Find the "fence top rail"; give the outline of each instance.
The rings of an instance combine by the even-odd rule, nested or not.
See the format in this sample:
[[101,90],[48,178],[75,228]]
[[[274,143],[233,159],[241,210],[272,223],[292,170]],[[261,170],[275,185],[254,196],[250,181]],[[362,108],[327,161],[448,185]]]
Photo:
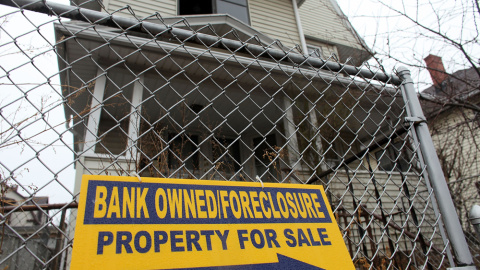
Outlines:
[[292,50],[286,51],[243,42],[239,41],[173,27],[167,25],[149,22],[144,20],[140,21],[136,19],[113,15],[88,9],[44,1],[26,0],[0,0],[0,4],[23,9],[75,20],[83,21],[94,24],[107,26],[135,32],[146,33],[155,37],[161,36],[168,37],[212,47],[225,48],[232,51],[247,52],[258,57],[268,57],[280,61],[286,61],[303,66],[304,65],[335,72],[341,72],[353,76],[357,76],[382,82],[395,85],[400,85],[403,81],[397,76],[384,73],[380,71],[373,71],[369,69],[325,60],[318,58],[308,57]]
[[42,209],[45,210],[68,209],[73,208],[78,208],[78,203],[76,202],[71,202],[69,203],[48,204],[30,205],[22,205],[6,206],[0,207],[0,212],[3,213],[14,212],[35,211]]

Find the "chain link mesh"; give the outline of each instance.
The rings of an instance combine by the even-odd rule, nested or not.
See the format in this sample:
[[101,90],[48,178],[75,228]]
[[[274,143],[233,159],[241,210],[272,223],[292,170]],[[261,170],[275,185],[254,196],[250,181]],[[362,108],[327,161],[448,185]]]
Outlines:
[[[392,79],[376,80],[371,78],[385,77],[382,70],[366,65],[356,68],[340,63],[335,55],[323,60],[316,54],[302,56],[296,48],[286,48],[278,42],[264,44],[255,36],[245,36],[233,29],[216,29],[213,25],[191,26],[185,18],[168,25],[158,13],[126,27],[107,13],[94,20],[66,11],[62,14],[52,9],[37,9],[47,14],[29,12],[22,2],[13,2],[17,7],[2,7],[0,18],[0,81],[2,98],[0,104],[0,165],[2,200],[1,214],[0,269],[68,269],[73,240],[76,206],[81,174],[94,174],[238,181],[258,181],[323,185],[353,261],[358,269],[444,269],[448,266],[449,240],[443,237],[439,213],[435,210],[433,193],[426,183],[425,169],[417,154],[418,143],[412,139],[412,126],[405,123],[406,107],[400,88]],[[157,32],[150,31],[146,24],[157,26]],[[134,10],[121,9],[134,15]]]

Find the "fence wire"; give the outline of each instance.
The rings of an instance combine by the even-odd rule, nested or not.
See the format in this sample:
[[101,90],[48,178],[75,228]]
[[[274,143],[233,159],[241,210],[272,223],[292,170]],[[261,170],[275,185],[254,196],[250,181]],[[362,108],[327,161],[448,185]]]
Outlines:
[[425,167],[417,155],[418,143],[412,138],[412,126],[404,122],[407,115],[398,77],[385,75],[381,70],[367,65],[355,67],[339,62],[335,54],[327,59],[318,59],[318,54],[302,55],[297,48],[286,48],[280,43],[263,44],[256,36],[244,36],[232,29],[216,29],[213,25],[191,26],[185,18],[167,25],[159,13],[145,19],[122,19],[111,14],[80,12],[78,8],[40,2],[6,1],[11,7],[3,6],[0,18],[0,84],[2,89],[0,107],[1,238],[0,269],[68,269],[74,234],[76,212],[75,207],[82,174],[223,180],[228,181],[256,181],[257,177],[266,182],[314,184],[324,186],[350,255],[357,269],[446,269],[451,263],[447,257],[450,252],[449,240],[444,237],[440,214],[436,211],[434,195],[426,182]]

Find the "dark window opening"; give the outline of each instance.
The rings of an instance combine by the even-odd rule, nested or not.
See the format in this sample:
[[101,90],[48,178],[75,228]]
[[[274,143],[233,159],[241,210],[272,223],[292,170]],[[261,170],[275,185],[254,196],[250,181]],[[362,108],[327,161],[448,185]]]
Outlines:
[[125,155],[125,150],[127,145],[128,135],[127,136],[128,130],[129,119],[118,120],[107,114],[103,108],[102,111],[102,115],[98,131],[98,136],[100,139],[100,143],[95,144],[95,153],[114,155]]
[[169,141],[168,164],[170,169],[175,169],[185,165],[185,168],[191,171],[198,170],[199,168],[199,157],[197,149],[198,149],[198,136],[194,135],[186,136],[188,135],[181,135],[173,139],[177,134],[169,134]]
[[213,158],[217,171],[221,171],[229,174],[233,174],[240,170],[240,145],[238,139],[235,143],[233,139],[217,138],[212,141],[212,146]]
[[270,134],[265,137],[254,138],[253,141],[255,148],[255,164],[256,174],[261,177],[263,181],[270,182],[275,182],[279,181],[281,172],[279,156],[279,150],[276,144],[276,138],[274,134]]
[[228,14],[237,19],[249,25],[249,18],[247,0],[179,0],[179,15],[190,15],[213,14]]
[[180,0],[179,3],[179,15],[187,15],[206,14],[212,14],[213,12],[213,1],[211,0]]
[[386,151],[377,151],[375,154],[380,170],[385,171],[392,171],[395,167],[395,171],[407,172],[410,168],[409,163],[409,158],[408,149],[401,143],[396,143],[391,145],[384,150]]
[[125,155],[128,139],[129,124],[130,120],[129,113],[132,111],[130,106],[133,94],[133,84],[129,84],[129,81],[134,79],[134,76],[116,68],[109,71],[108,76],[109,79],[106,83],[104,93],[103,102],[98,127],[98,133],[97,135],[101,142],[95,144],[95,153],[114,155]]
[[319,47],[307,45],[308,55],[313,57],[322,58],[322,49]]

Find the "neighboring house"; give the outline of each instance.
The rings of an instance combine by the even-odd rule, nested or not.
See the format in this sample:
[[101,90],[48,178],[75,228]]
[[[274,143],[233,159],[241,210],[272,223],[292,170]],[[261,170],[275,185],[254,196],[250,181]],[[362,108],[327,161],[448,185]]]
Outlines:
[[425,60],[434,84],[420,93],[422,104],[440,161],[459,215],[464,229],[469,228],[468,214],[473,204],[480,203],[479,193],[480,189],[480,71],[473,68],[459,70],[451,74],[446,73],[441,58],[431,54]]
[[[31,228],[35,226],[39,226],[45,224],[48,216],[43,213],[44,212],[37,210],[39,211],[17,211],[8,215],[7,218],[7,223],[9,226],[27,230],[31,230]],[[44,205],[48,204],[48,197],[34,197],[30,200],[18,192],[18,186],[8,186],[2,183],[2,189],[1,200],[2,206],[16,206],[20,204],[27,205],[34,205],[34,203],[38,205]],[[22,203],[26,201],[26,203]]]
[[[41,258],[50,258],[55,246],[54,229],[46,225],[50,216],[40,210],[30,211],[18,211],[7,213],[3,207],[14,207],[20,205],[24,206],[43,205],[48,204],[48,197],[37,197],[29,198],[22,195],[18,190],[18,186],[13,186],[2,183],[1,188],[2,193],[0,198],[2,210],[2,215],[6,216],[6,220],[0,226],[2,233],[0,259],[4,258],[18,249],[22,249],[0,265],[0,269],[11,269],[15,270],[32,269],[37,269],[41,267],[37,260],[31,255],[31,251]],[[26,238],[30,238],[30,241],[25,241]]]

